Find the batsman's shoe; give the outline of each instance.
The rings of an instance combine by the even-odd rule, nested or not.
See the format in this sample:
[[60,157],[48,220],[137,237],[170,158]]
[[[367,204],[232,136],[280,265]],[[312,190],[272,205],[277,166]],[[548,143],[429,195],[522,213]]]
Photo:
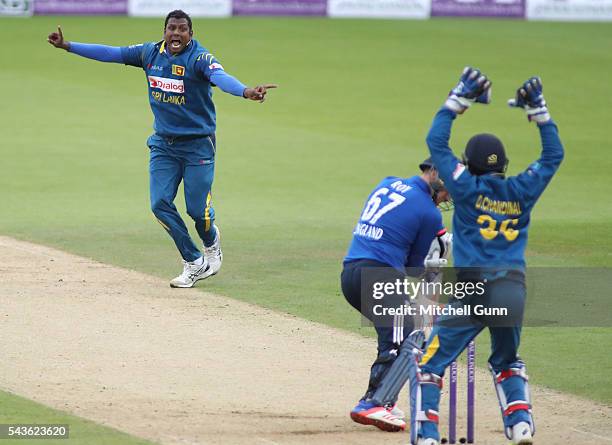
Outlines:
[[220,245],[220,232],[218,226],[214,225],[216,232],[216,237],[214,242],[212,246],[208,247],[204,246],[204,255],[211,269],[211,275],[215,275],[219,271],[221,267],[223,256],[222,251]]
[[526,422],[520,422],[512,427],[512,443],[515,445],[533,445],[533,440],[530,425]]
[[395,405],[392,408],[391,406],[390,412],[394,415],[404,420],[406,419],[406,416],[404,412]]
[[170,281],[170,287],[177,288],[192,288],[197,281],[207,278],[212,275],[211,268],[205,258],[203,263],[199,265],[194,262],[183,261],[184,266],[182,274]]
[[381,406],[374,405],[370,403],[361,401],[351,412],[350,415],[351,419],[357,423],[368,425],[372,425],[384,431],[391,432],[396,432],[405,430],[406,426],[406,422],[401,418],[391,413],[392,408],[388,408]]

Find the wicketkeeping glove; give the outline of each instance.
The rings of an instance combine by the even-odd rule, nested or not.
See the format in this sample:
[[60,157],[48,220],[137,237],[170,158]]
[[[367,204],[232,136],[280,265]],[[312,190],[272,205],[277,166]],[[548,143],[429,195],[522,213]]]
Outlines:
[[474,103],[488,104],[491,100],[491,81],[478,70],[471,67],[466,67],[463,71],[459,82],[449,94],[444,106],[458,114],[462,114],[467,109]]
[[543,86],[540,77],[533,77],[528,80],[517,90],[515,98],[508,100],[508,105],[512,107],[523,108],[527,114],[528,120],[530,121],[534,121],[539,124],[547,122],[551,119],[543,94]]

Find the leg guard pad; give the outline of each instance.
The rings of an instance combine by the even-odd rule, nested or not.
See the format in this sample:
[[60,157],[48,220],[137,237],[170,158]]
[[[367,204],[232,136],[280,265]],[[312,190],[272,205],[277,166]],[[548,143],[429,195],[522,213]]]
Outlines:
[[489,367],[493,380],[501,411],[506,437],[512,440],[512,427],[520,422],[527,422],[530,426],[532,435],[535,435],[535,425],[532,414],[528,381],[525,365],[521,360],[513,363],[506,369],[504,369],[499,372],[495,372],[489,363]]
[[413,331],[401,344],[398,355],[388,371],[382,379],[379,386],[372,397],[372,402],[381,406],[392,406],[396,403],[400,391],[410,376],[410,365],[420,359],[425,338],[423,331]]
[[379,352],[378,356],[374,363],[372,364],[371,369],[369,382],[367,391],[361,400],[370,400],[391,368],[398,356],[398,352],[397,349],[390,349],[390,350]]
[[427,373],[422,373],[418,369],[416,378],[411,378],[410,386],[411,424],[410,428],[411,440],[411,444],[416,445],[419,438],[429,438],[439,440],[439,434],[437,426],[439,422],[439,404],[442,385],[442,378],[438,375]]

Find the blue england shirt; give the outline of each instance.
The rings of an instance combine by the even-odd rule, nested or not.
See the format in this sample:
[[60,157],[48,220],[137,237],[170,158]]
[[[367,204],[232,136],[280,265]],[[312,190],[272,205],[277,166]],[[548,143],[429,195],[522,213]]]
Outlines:
[[212,85],[210,79],[211,73],[224,69],[216,58],[193,38],[180,54],[174,55],[165,50],[165,42],[139,44],[120,48],[124,64],[142,68],[147,76],[150,106],[154,115],[154,130],[157,135],[165,137],[191,137],[214,135],[216,128],[216,113],[212,98]]
[[454,266],[463,267],[524,269],[525,265],[524,255],[527,242],[531,211],[562,162],[564,151],[558,135],[558,129],[552,121],[539,126],[542,145],[542,150],[540,158],[519,175],[506,178],[496,175],[471,175],[468,170],[453,154],[448,144],[452,123],[457,114],[443,107],[436,115],[427,138],[432,159],[454,201],[453,232],[453,248]]
[[365,259],[375,260],[404,272],[404,267],[422,267],[431,243],[438,232],[443,228],[441,214],[432,200],[430,187],[419,175],[410,178],[388,177],[378,184],[368,198],[353,232],[353,236],[344,263]]

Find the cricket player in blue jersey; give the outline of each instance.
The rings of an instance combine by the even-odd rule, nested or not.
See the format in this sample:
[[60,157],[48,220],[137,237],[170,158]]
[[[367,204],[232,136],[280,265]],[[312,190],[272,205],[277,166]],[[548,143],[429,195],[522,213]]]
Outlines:
[[508,308],[508,319],[486,315],[444,315],[439,318],[428,340],[427,348],[419,364],[411,369],[411,444],[438,445],[440,438],[437,425],[442,378],[446,369],[485,327],[489,329],[491,337],[491,352],[488,362],[501,409],[505,435],[516,445],[532,444],[535,431],[530,400],[526,369],[518,354],[526,293],[525,280],[525,253],[531,211],[562,162],[564,153],[555,123],[551,119],[542,91],[542,83],[538,77],[529,78],[517,91],[515,98],[509,101],[509,105],[525,109],[529,120],[537,123],[543,148],[540,157],[518,176],[504,177],[508,161],[502,142],[492,134],[477,134],[468,141],[462,161],[454,156],[448,144],[454,119],[475,103],[490,103],[491,82],[480,71],[468,67],[464,71],[458,84],[451,92],[444,105],[435,116],[427,141],[433,161],[452,196],[455,208],[453,220],[454,250],[454,264],[458,271],[458,280],[464,282],[479,282],[484,285],[484,293],[453,300],[448,305],[458,308],[472,308],[477,304],[492,308]]
[[[275,84],[264,84],[253,88],[247,87],[226,72],[215,56],[193,38],[192,21],[188,14],[180,10],[169,12],[165,20],[163,39],[156,43],[147,43],[124,47],[116,47],[64,41],[61,28],[48,36],[48,42],[53,46],[84,57],[104,62],[121,63],[143,69],[147,77],[150,106],[154,115],[154,134],[146,141],[150,151],[150,197],[152,210],[158,221],[173,239],[183,260],[183,272],[169,283],[172,287],[187,288],[219,271],[222,261],[219,228],[214,224],[215,214],[211,203],[216,147],[216,114],[212,96],[212,87],[217,86],[223,91],[239,97],[264,102],[268,88],[276,88]],[[183,180],[187,214],[194,220],[196,230],[203,243],[203,254],[189,235],[187,228],[173,203],[181,180]]]
[[[399,431],[406,428],[405,415],[396,405],[398,395],[407,378],[406,367],[406,353],[412,353],[411,345],[419,341],[409,336],[414,326],[412,316],[400,315],[385,319],[373,317],[377,297],[372,294],[374,284],[403,280],[406,276],[406,267],[423,269],[424,265],[434,267],[445,264],[450,253],[452,238],[443,227],[441,214],[436,205],[450,199],[429,158],[420,165],[423,174],[408,178],[388,177],[378,184],[368,198],[353,233],[353,238],[343,263],[341,278],[341,287],[346,300],[365,317],[374,323],[378,338],[378,355],[372,366],[367,392],[349,414],[355,422],[367,425],[373,425],[385,431]],[[388,299],[379,301],[384,304],[389,303]],[[425,345],[423,337],[419,346]]]

